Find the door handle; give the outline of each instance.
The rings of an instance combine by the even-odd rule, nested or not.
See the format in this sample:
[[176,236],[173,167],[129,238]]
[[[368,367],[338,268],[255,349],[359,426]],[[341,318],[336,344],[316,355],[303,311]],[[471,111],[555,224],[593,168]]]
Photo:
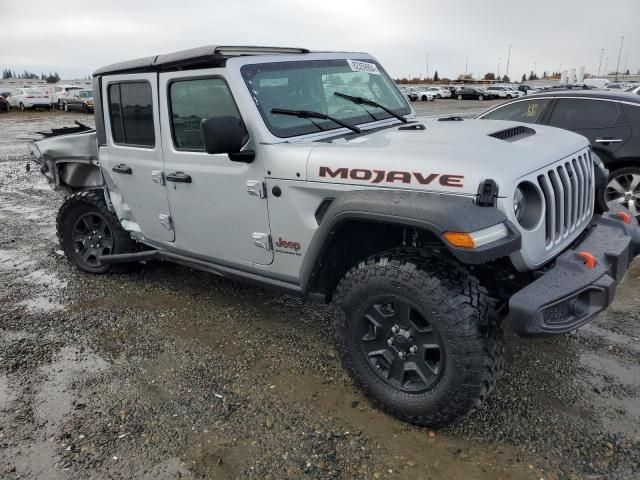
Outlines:
[[594,141],[597,143],[604,144],[615,143],[619,143],[623,142],[623,139],[603,138],[598,138]]
[[170,182],[181,183],[191,183],[192,181],[191,176],[184,173],[185,172],[181,172],[177,172],[171,173],[165,176],[165,180]]
[[132,169],[126,165],[124,164],[115,165],[112,169],[113,172],[123,174],[132,174]]

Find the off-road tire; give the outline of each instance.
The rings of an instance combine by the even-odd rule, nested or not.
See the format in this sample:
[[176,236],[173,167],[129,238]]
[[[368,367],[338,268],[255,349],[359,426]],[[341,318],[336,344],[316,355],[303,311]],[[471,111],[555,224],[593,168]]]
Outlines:
[[104,197],[103,190],[88,190],[73,195],[66,200],[59,209],[56,220],[57,233],[60,244],[67,258],[79,269],[86,272],[100,274],[115,270],[114,266],[105,264],[91,265],[84,261],[80,255],[73,239],[76,222],[84,215],[91,213],[97,214],[105,220],[109,228],[113,245],[110,254],[118,254],[131,252],[135,250],[136,244],[122,227],[116,215],[108,209]]
[[[504,343],[500,319],[487,292],[467,270],[455,262],[445,263],[428,259],[407,251],[393,251],[367,259],[351,269],[340,282],[334,297],[338,310],[335,327],[337,349],[344,366],[354,381],[370,398],[377,407],[408,422],[436,427],[448,425],[462,420],[482,403],[492,390],[503,369],[504,363]],[[361,347],[362,338],[357,332],[356,322],[363,321],[363,314],[376,298],[390,295],[409,300],[427,315],[430,325],[440,336],[444,353],[443,369],[437,382],[426,392],[409,393],[394,387],[376,372]]]

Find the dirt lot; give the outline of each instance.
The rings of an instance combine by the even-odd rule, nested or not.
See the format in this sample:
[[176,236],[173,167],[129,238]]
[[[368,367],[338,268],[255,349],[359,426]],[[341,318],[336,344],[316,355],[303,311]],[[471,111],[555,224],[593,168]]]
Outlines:
[[[549,339],[525,340],[508,333],[507,370],[489,401],[461,425],[438,431],[413,427],[378,412],[353,388],[333,352],[330,330],[330,308],[305,305],[298,300],[172,265],[150,264],[121,275],[92,276],[75,271],[61,254],[55,235],[55,216],[62,199],[51,191],[35,167],[27,173],[27,136],[38,130],[69,124],[76,119],[92,124],[91,116],[57,112],[0,113],[0,479],[233,479],[333,478],[350,479],[607,479],[640,477],[640,293],[640,266],[636,263],[623,282],[616,301],[606,314],[575,334]],[[487,107],[490,102],[443,100],[416,106],[424,115],[473,114]]]

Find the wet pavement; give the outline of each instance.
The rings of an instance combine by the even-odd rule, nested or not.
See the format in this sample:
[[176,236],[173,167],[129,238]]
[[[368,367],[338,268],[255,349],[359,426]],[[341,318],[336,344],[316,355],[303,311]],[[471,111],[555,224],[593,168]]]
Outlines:
[[[507,332],[507,368],[491,398],[462,424],[438,431],[410,426],[378,411],[351,385],[333,350],[330,328],[331,308],[306,305],[299,300],[173,265],[147,264],[120,275],[89,275],[73,269],[62,254],[56,240],[55,215],[63,199],[49,189],[36,167],[27,172],[27,141],[35,131],[72,124],[75,119],[92,124],[92,116],[54,111],[0,114],[0,479],[230,479],[234,478],[447,479],[631,479],[640,477],[640,266],[634,265],[621,285],[615,304],[602,316],[576,333],[555,338],[526,340]],[[476,114],[491,103],[443,100],[415,106],[425,115]]]

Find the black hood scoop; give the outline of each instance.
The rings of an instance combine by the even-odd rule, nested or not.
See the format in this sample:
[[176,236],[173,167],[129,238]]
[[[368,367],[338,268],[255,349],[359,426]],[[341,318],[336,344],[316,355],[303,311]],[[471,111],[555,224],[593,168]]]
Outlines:
[[524,126],[518,126],[502,130],[489,134],[489,136],[505,141],[510,142],[514,142],[532,135],[536,135],[536,131],[534,129]]

